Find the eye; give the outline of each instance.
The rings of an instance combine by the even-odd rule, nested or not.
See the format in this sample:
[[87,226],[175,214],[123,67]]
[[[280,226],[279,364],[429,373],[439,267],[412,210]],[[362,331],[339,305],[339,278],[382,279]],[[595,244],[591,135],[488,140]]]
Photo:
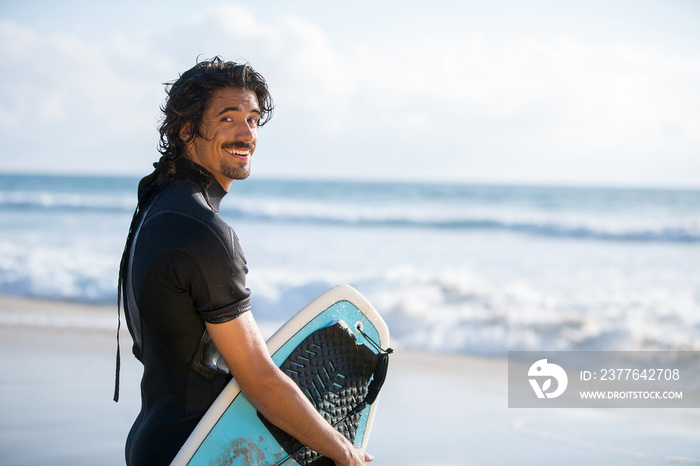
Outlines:
[[257,127],[259,122],[259,118],[257,117],[252,117],[248,119],[248,123],[253,127]]
[[233,120],[233,118],[229,116],[223,116],[220,121],[223,122],[232,122]]

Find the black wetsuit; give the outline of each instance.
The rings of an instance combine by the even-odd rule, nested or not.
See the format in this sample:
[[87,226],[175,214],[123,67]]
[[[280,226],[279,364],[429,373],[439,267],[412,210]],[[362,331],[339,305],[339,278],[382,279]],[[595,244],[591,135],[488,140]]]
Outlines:
[[221,200],[226,193],[210,174],[187,160],[177,161],[177,176],[169,181],[142,209],[143,220],[132,235],[128,266],[124,278],[124,299],[129,328],[134,338],[134,353],[144,366],[141,388],[142,408],[128,436],[126,447],[126,461],[129,466],[169,464],[210,405],[232,377],[206,331],[205,322],[220,323],[233,319],[250,309],[250,291],[244,286],[247,267],[235,233],[217,214]]

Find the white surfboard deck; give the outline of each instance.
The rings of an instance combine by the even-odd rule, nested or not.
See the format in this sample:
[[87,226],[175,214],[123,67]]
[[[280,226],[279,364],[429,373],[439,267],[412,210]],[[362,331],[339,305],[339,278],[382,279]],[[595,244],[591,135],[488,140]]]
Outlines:
[[[171,464],[175,466],[190,466],[224,464],[229,466],[255,464],[275,465],[288,456],[260,420],[255,409],[245,398],[236,382],[232,379],[202,418]],[[359,323],[361,330],[382,348],[389,348],[389,331],[381,316],[361,294],[348,285],[339,285],[326,292],[300,311],[279,329],[267,342],[273,361],[280,366],[297,346],[311,333],[341,320],[355,333],[358,344],[363,344],[377,352],[357,328]],[[377,406],[376,402],[363,410],[354,443],[366,449]],[[291,458],[283,462],[284,466],[298,464]]]

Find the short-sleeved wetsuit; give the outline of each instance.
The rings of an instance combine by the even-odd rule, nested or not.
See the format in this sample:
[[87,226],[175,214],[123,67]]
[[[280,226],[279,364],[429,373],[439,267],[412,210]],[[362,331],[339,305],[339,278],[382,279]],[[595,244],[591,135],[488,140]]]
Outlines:
[[133,236],[124,284],[125,307],[130,330],[134,339],[134,354],[143,363],[144,369],[141,385],[142,408],[127,438],[126,459],[129,466],[169,464],[210,405],[232,377],[206,331],[205,322],[220,323],[233,319],[250,309],[250,292],[245,285],[247,266],[234,231],[218,216],[219,205],[226,192],[210,174],[188,160],[179,160],[176,181],[153,198]]

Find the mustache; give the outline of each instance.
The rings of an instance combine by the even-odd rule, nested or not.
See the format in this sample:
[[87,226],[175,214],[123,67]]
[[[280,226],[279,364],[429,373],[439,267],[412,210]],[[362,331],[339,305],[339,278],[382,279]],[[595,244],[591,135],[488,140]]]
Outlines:
[[243,141],[234,141],[230,142],[227,142],[222,144],[222,149],[236,149],[249,150],[251,151],[255,149],[255,145],[251,143],[247,143]]

